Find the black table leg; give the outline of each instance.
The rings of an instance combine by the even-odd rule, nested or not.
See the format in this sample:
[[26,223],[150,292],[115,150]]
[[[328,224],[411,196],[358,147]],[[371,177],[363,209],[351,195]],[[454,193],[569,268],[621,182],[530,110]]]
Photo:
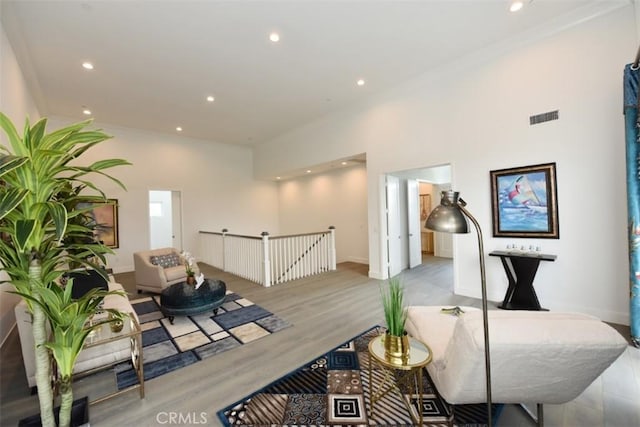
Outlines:
[[546,310],[541,307],[533,286],[533,282],[540,262],[540,260],[533,258],[500,257],[509,282],[508,288],[503,303],[498,307],[503,309],[522,310]]
[[488,255],[500,257],[503,267],[508,279],[508,287],[503,301],[499,308],[513,310],[547,310],[541,307],[536,293],[533,286],[534,279],[541,260],[542,261],[555,261],[556,255],[535,254],[537,255],[526,254],[522,254],[500,251],[493,251]]

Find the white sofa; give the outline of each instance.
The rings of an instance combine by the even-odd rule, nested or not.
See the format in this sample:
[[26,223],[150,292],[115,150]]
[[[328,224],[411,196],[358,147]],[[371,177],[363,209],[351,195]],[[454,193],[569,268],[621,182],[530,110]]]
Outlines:
[[170,247],[137,252],[133,253],[136,285],[138,292],[145,291],[157,293],[161,293],[163,289],[169,286],[186,280],[186,271],[185,266],[181,264],[165,267],[158,265],[152,263],[152,257],[161,257],[169,255],[174,255],[179,258],[179,252],[174,248]]
[[[574,399],[588,387],[601,373],[623,353],[628,344],[616,330],[594,317],[582,314],[535,311],[513,311],[489,310],[489,330],[492,380],[492,399],[494,403],[563,403]],[[429,345],[434,356],[427,369],[437,389],[445,400],[451,404],[486,403],[483,317],[481,310],[470,307],[461,307],[465,313],[458,317],[440,312],[442,307],[432,306],[409,306],[406,329],[409,334]]]
[[[130,339],[121,339],[110,343],[82,350],[77,359],[74,369],[74,373],[80,373],[130,359],[131,354]],[[23,299],[15,308],[16,321],[19,334],[24,364],[29,387],[35,387],[35,347],[32,328],[32,317]],[[126,296],[114,295],[107,295],[104,301],[104,308],[113,308],[125,313],[129,313],[138,320],[137,316]],[[109,290],[124,290],[122,285],[111,280],[108,284]]]

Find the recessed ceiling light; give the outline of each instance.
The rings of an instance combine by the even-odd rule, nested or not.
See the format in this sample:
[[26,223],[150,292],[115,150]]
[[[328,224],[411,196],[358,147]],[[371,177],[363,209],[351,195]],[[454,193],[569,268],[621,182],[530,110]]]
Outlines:
[[87,70],[92,70],[94,69],[94,65],[90,62],[83,62],[82,67],[86,69]]
[[212,96],[210,95],[209,96],[208,95],[206,99],[208,102],[212,102],[216,99]]
[[86,108],[83,109],[83,114],[86,115],[90,115],[92,114],[90,110]]
[[365,83],[366,82],[362,79],[358,79],[360,80],[357,80],[357,85],[359,86],[363,86]]
[[523,7],[525,2],[518,0],[512,2],[509,9],[511,12],[515,12],[521,10]]
[[344,161],[340,164],[345,165],[347,165],[347,163],[348,162]]
[[269,36],[270,41],[275,42],[273,43],[279,42],[280,38],[279,34],[275,32],[271,32]]
[[184,129],[182,127],[178,126],[177,128],[176,126],[176,131],[180,132]]
[[276,179],[279,180],[282,178],[279,176],[277,176]]
[[311,173],[311,170],[307,170],[306,173]]

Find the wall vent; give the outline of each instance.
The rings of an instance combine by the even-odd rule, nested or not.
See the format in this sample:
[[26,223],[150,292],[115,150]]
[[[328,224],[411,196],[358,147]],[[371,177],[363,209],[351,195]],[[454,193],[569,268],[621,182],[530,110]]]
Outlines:
[[554,110],[556,111],[552,111],[531,116],[530,117],[530,125],[533,125],[559,119],[559,110]]

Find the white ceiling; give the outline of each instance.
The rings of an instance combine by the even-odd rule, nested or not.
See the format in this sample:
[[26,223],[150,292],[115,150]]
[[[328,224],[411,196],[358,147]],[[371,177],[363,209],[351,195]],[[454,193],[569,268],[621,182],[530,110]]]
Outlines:
[[[629,4],[629,0],[534,0],[519,13],[509,13],[507,0],[339,1],[277,1],[101,0],[67,1],[1,0],[3,26],[18,58],[41,114],[81,119],[83,106],[89,108],[98,122],[174,134],[176,126],[182,126],[185,136],[233,144],[256,145],[302,124],[391,87],[427,71],[504,40],[546,26],[560,15],[611,9],[612,5]],[[267,39],[271,31],[279,31],[282,40],[276,45]],[[85,71],[80,64],[88,59],[96,65],[94,71]],[[216,97],[212,104],[204,99],[210,93]],[[355,84],[360,77],[367,81],[361,88]]]

